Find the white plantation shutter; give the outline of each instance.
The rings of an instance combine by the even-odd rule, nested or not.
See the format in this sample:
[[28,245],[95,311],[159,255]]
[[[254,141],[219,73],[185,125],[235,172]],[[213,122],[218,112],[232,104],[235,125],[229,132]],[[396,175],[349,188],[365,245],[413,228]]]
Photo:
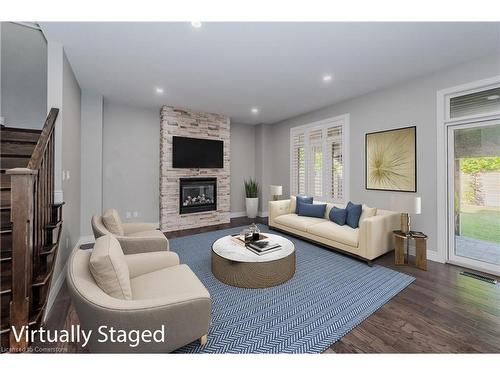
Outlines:
[[297,133],[292,135],[291,142],[291,195],[302,195],[306,194],[306,185],[305,144],[305,133]]
[[344,125],[342,121],[338,123],[333,124],[326,129],[326,160],[327,166],[326,185],[328,189],[327,196],[328,197],[336,201],[343,201],[344,199],[343,189],[344,185],[343,181],[344,177],[343,170],[344,170],[343,157],[343,129]]
[[308,151],[308,185],[307,194],[312,195],[315,197],[323,197],[323,166],[324,162],[323,153],[323,129],[310,130],[308,136],[309,140]]
[[314,196],[316,200],[339,202],[345,202],[348,197],[347,154],[348,114],[309,125],[291,129],[290,164],[290,181],[291,187],[290,191],[292,195],[302,194]]

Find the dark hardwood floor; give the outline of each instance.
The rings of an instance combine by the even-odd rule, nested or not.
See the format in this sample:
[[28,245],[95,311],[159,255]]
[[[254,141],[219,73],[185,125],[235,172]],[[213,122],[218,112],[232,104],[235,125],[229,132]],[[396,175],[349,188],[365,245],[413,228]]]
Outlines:
[[[494,285],[460,275],[462,268],[428,261],[428,272],[411,267],[394,267],[394,254],[391,252],[377,259],[374,263],[415,276],[416,281],[402,291],[339,341],[324,352],[327,353],[500,353],[500,284]],[[71,304],[67,289],[64,285],[57,297],[46,323],[46,328],[51,329],[67,328],[74,324],[78,324],[78,317]],[[167,233],[167,237],[171,238],[249,224],[252,220],[244,218],[231,219],[230,224]],[[70,343],[68,346],[55,348],[58,352],[85,353],[86,349]],[[266,223],[267,219],[256,219],[257,222]]]

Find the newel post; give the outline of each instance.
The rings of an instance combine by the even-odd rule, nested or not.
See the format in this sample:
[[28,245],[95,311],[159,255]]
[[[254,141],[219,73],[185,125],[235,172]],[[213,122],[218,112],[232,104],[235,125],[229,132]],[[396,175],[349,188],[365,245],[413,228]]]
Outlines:
[[30,305],[32,274],[33,238],[34,183],[37,174],[36,170],[25,168],[14,168],[6,171],[7,174],[11,175],[11,203],[12,241],[12,267],[11,271],[12,285],[12,297],[10,305],[10,323],[11,327],[10,338],[10,352],[16,352],[23,351],[27,348],[29,344],[24,335],[19,342],[15,339],[12,327],[16,327],[17,332],[29,324]]

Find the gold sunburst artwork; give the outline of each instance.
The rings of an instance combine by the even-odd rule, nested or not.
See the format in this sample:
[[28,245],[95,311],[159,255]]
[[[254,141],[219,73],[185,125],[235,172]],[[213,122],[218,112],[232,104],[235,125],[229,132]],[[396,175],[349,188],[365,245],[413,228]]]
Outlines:
[[366,142],[365,146],[366,160],[366,189],[373,190],[382,190],[397,191],[416,192],[416,126],[402,128],[366,134]]

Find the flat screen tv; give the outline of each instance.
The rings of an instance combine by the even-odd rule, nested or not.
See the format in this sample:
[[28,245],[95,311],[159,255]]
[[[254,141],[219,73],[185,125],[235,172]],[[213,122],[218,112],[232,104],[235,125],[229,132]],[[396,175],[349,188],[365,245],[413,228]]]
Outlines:
[[223,168],[223,141],[215,140],[192,138],[173,136],[173,168]]

